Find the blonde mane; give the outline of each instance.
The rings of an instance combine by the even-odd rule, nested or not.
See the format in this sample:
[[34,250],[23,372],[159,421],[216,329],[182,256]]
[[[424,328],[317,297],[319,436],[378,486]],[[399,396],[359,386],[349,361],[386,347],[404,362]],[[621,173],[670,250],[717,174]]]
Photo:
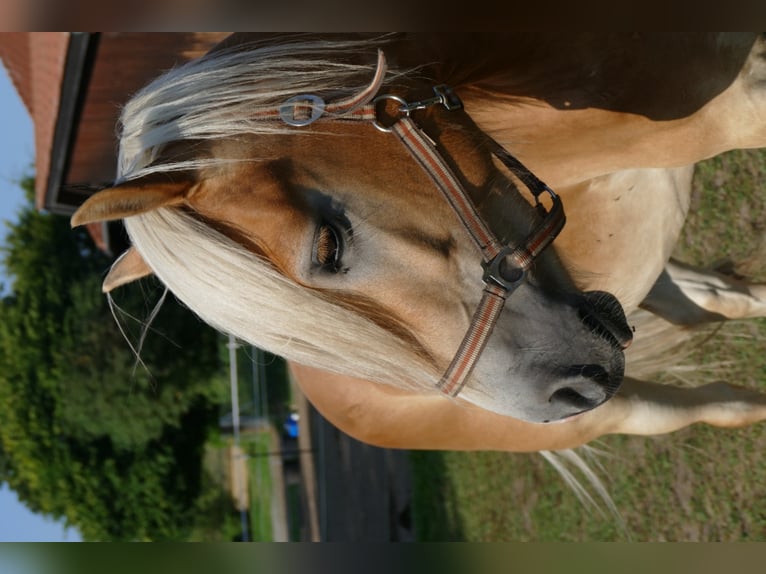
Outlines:
[[[153,81],[133,96],[123,109],[120,120],[120,141],[117,183],[153,173],[197,169],[210,164],[203,159],[156,162],[167,145],[176,142],[198,142],[249,134],[276,134],[295,133],[292,129],[280,122],[263,121],[255,117],[257,112],[270,109],[295,95],[307,93],[320,95],[328,100],[360,92],[374,75],[377,49],[386,43],[385,36],[375,40],[341,41],[293,41],[280,44],[242,46],[236,49],[222,49],[167,72]],[[357,54],[370,52],[369,64],[357,64],[346,61],[349,53]],[[386,82],[390,82],[399,74],[389,69]]]

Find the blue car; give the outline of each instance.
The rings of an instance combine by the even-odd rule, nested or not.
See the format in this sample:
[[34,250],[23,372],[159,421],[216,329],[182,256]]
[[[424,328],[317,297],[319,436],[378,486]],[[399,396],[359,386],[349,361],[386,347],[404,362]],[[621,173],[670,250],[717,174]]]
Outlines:
[[284,430],[289,438],[297,438],[299,434],[299,427],[298,423],[299,419],[299,415],[296,413],[291,413],[286,419],[283,425]]

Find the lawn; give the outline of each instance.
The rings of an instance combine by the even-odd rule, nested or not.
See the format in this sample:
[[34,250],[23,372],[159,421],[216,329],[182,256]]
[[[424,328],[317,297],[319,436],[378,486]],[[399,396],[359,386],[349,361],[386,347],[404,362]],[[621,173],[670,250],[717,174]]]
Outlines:
[[268,430],[260,432],[244,435],[242,444],[243,448],[248,454],[247,465],[250,502],[250,509],[249,514],[251,534],[251,541],[273,541],[272,522],[272,510],[271,505],[273,494],[273,488],[270,467],[270,458],[267,454],[274,449],[272,442],[272,430]]
[[[670,435],[652,438],[617,436],[604,437],[595,446],[605,452],[591,466],[603,465],[600,474],[619,512],[619,518],[607,511],[584,507],[543,456],[500,453],[412,452],[415,490],[414,516],[419,540],[515,541],[679,541],[684,540],[741,541],[766,540],[766,456],[766,424],[732,431],[698,425]],[[697,265],[716,266],[728,259],[737,262],[736,271],[756,280],[766,280],[766,192],[766,151],[737,151],[701,163],[696,170],[691,211],[675,255],[680,260]],[[727,323],[710,339],[701,344],[686,362],[705,367],[727,362],[732,364],[718,371],[718,378],[766,390],[766,320]],[[674,382],[673,377],[665,375],[664,380]]]

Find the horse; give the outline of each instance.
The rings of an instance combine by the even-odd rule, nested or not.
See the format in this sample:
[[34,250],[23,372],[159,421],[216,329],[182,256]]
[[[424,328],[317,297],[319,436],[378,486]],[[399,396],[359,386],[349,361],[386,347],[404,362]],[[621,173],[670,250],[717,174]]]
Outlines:
[[749,34],[432,33],[427,34],[233,35],[201,58],[163,74],[137,93],[122,109],[118,174],[114,185],[91,196],[72,217],[72,225],[123,218],[132,247],[114,263],[103,285],[106,292],[152,273],[204,322],[286,359],[306,398],[338,428],[366,443],[393,448],[529,452],[573,448],[612,433],[656,435],[697,423],[736,428],[766,419],[766,395],[723,381],[685,388],[651,382],[635,366],[660,331],[677,336],[714,321],[766,316],[766,286],[670,259],[689,208],[693,164],[730,149],[763,147],[766,142],[766,36]]

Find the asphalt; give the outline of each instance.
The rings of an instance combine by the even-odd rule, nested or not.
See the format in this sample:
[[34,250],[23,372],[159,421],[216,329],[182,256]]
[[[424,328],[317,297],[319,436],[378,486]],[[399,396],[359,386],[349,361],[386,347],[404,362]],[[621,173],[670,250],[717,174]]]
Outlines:
[[306,520],[308,527],[304,536],[306,540],[329,542],[362,542],[413,541],[410,506],[412,491],[410,468],[407,451],[377,448],[357,441],[333,426],[302,397],[298,404],[301,417],[301,438],[299,444],[304,453],[300,459],[308,510]]

